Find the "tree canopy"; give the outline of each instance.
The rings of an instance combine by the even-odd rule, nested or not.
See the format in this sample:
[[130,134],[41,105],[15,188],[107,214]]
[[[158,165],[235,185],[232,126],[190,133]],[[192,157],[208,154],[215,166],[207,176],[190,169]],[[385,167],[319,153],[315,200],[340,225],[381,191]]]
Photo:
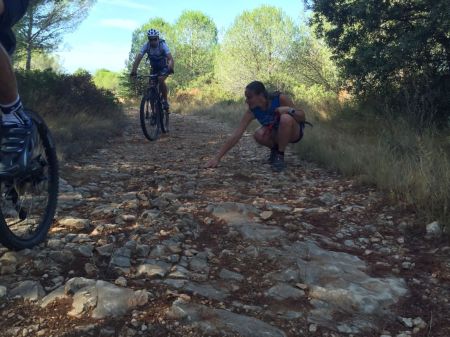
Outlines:
[[393,106],[401,107],[405,99],[416,100],[411,106],[420,106],[418,111],[412,107],[408,113],[419,113],[422,117],[425,109],[429,118],[443,120],[450,115],[450,2],[446,0],[411,0],[405,1],[349,0],[315,0],[307,2],[314,13],[311,22],[320,37],[324,38],[333,53],[333,58],[341,68],[344,76],[357,94],[372,94],[391,99],[389,103]]
[[19,57],[26,57],[26,70],[31,70],[31,60],[34,51],[47,52],[53,51],[58,48],[62,40],[63,35],[68,32],[73,31],[86,17],[95,0],[37,0],[31,2],[24,17],[15,27],[16,37],[17,35]]

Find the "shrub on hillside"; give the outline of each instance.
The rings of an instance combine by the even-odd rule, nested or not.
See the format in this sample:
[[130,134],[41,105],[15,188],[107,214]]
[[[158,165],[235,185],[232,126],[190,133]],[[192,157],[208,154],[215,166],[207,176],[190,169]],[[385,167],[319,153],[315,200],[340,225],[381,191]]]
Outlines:
[[107,138],[120,133],[123,128],[124,115],[121,106],[113,93],[107,90],[97,88],[93,82],[91,75],[86,72],[79,72],[73,75],[55,73],[50,70],[18,72],[17,76],[20,93],[26,107],[39,113],[44,117],[55,137],[59,154],[66,158],[73,157],[103,145]]

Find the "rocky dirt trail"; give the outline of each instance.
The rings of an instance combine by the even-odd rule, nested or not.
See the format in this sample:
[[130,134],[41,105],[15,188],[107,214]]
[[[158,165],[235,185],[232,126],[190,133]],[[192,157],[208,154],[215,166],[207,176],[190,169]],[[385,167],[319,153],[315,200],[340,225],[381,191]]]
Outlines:
[[0,336],[157,336],[235,336],[252,337],[317,336],[393,336],[450,336],[450,248],[447,240],[439,236],[439,227],[420,223],[411,211],[390,205],[383,194],[310,164],[299,161],[292,153],[287,154],[288,170],[281,174],[272,173],[266,162],[266,151],[256,146],[249,134],[225,159],[217,170],[206,170],[201,167],[225,138],[228,130],[217,123],[201,120],[197,117],[172,115],[171,135],[151,144],[141,134],[136,111],[132,110],[123,137],[109,140],[102,149],[62,168],[62,182],[58,216],[46,243],[32,250],[12,252],[0,246]]

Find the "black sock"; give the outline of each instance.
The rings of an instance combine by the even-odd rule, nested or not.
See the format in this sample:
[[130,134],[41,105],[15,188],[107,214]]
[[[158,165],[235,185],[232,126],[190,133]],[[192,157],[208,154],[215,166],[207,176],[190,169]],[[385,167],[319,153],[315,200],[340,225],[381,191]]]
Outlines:
[[272,147],[272,149],[278,151],[278,144],[274,144]]
[[278,154],[282,155],[283,157],[284,155],[284,151],[281,151],[277,150]]

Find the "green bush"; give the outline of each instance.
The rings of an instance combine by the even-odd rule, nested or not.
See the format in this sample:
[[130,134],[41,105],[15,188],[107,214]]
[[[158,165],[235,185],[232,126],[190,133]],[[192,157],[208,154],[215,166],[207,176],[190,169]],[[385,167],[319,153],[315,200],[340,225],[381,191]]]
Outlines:
[[308,102],[308,104],[316,105],[320,105],[326,102],[336,101],[337,98],[335,93],[328,91],[322,86],[317,84],[309,86],[302,84],[298,84],[293,89],[293,94],[296,100]]
[[361,99],[374,98],[374,103],[382,106],[377,107],[378,113],[384,113],[388,116],[394,114],[418,123],[432,123],[443,128],[448,127],[450,115],[450,55],[449,51],[450,13],[450,2],[446,0],[371,1],[354,0],[350,1],[311,0],[306,2],[312,11],[311,23],[319,37],[324,39],[333,54],[333,59],[341,71],[344,81]]
[[110,71],[106,69],[101,69],[96,71],[93,77],[93,80],[95,84],[98,88],[109,90],[115,93],[115,94],[119,93],[120,79],[121,74],[117,72]]
[[106,139],[120,133],[123,127],[124,115],[121,106],[113,93],[107,90],[97,88],[93,82],[91,75],[86,72],[79,72],[75,75],[57,74],[49,70],[41,71],[18,72],[17,76],[20,94],[26,107],[39,113],[44,117],[54,135],[60,156],[64,158],[75,157],[103,145]]

